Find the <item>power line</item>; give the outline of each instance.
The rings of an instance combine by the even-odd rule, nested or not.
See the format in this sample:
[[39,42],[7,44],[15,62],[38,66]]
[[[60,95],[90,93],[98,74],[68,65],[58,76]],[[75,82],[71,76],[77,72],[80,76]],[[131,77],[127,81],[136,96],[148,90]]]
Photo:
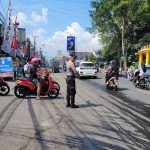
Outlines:
[[[25,27],[28,26],[30,31],[31,31],[31,26],[27,23],[21,18],[20,18],[22,22],[22,23]],[[19,9],[21,7],[18,7],[19,6],[21,5],[16,2],[17,6],[16,4],[15,7],[16,5]],[[16,14],[17,15],[18,14],[12,5],[13,10]]]
[[[58,7],[54,7],[50,8],[48,4],[48,8],[47,6],[48,9],[53,11],[54,12],[65,15],[72,17],[81,18],[83,17],[83,19],[86,15],[83,14],[83,12],[80,12],[80,16],[78,15],[76,15],[76,11],[74,15],[73,10],[71,9],[62,8]],[[33,5],[31,6],[35,6],[35,4],[31,2],[27,1],[29,2],[25,1],[22,1],[23,3]],[[43,6],[36,6],[39,7],[43,8],[45,6],[41,7]]]
[[[89,2],[85,1],[87,2],[83,1],[85,2],[78,0],[51,0],[51,1],[65,3],[76,3],[85,4],[89,4]],[[32,1],[35,3],[37,2]]]
[[7,11],[5,10],[3,4],[5,3],[3,2],[2,4],[2,0],[0,0],[1,6],[2,9],[5,14],[6,15],[7,15]]

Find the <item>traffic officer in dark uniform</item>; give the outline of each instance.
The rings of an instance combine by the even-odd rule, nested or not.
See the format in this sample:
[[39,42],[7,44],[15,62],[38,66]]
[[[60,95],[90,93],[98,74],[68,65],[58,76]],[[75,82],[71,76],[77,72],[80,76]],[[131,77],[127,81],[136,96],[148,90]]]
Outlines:
[[76,56],[74,54],[70,54],[69,59],[69,61],[67,63],[67,76],[66,80],[67,86],[67,93],[66,97],[67,103],[66,107],[76,108],[80,108],[79,107],[78,105],[75,105],[75,100],[76,88],[75,81],[76,71],[75,64]]

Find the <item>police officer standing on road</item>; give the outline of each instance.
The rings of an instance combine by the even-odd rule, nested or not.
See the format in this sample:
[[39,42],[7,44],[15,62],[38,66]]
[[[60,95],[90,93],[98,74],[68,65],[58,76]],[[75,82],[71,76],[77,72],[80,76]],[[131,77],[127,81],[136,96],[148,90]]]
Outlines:
[[75,79],[76,71],[75,64],[76,56],[72,54],[71,54],[69,58],[69,61],[67,63],[67,76],[66,80],[67,86],[67,93],[66,97],[67,103],[66,107],[76,108],[80,108],[79,107],[78,105],[75,105],[75,96],[76,92]]

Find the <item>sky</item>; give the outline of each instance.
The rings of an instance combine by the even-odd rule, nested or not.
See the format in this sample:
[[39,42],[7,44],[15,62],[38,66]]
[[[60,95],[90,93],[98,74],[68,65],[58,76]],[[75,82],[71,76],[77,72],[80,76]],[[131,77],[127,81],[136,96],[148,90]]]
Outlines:
[[[91,19],[89,15],[89,10],[91,10],[90,4],[91,0],[11,0],[12,4],[13,20],[15,20],[16,14],[19,23],[19,27],[26,28],[26,32],[28,37],[33,41],[33,36],[37,36],[36,41],[37,45],[36,46],[39,51],[40,47],[47,58],[54,57],[58,54],[58,50],[63,55],[67,55],[66,44],[67,46],[67,36],[75,36],[76,40],[76,51],[91,51],[100,49],[102,46],[99,41],[98,36],[93,34],[89,33],[87,29],[91,26]],[[8,2],[10,0],[0,0],[0,10],[7,12]]]

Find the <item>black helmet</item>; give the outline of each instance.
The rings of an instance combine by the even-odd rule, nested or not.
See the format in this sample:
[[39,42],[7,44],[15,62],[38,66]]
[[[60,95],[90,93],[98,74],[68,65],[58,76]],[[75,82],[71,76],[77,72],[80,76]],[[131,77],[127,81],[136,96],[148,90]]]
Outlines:
[[27,58],[27,62],[32,60],[31,59],[31,58]]

